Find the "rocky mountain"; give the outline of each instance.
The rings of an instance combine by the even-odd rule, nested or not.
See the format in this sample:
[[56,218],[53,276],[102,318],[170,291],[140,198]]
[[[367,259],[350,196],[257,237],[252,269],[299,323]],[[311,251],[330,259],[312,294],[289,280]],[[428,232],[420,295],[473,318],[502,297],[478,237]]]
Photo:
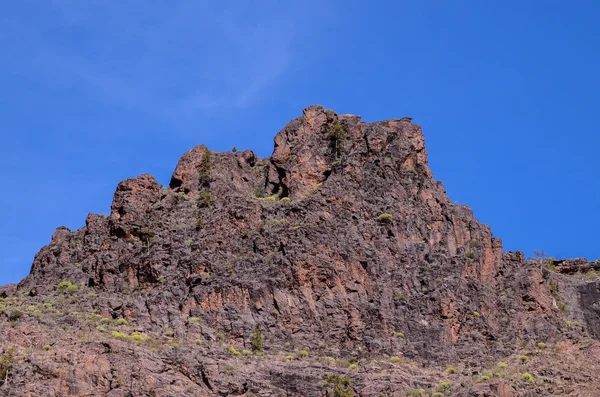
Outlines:
[[599,396],[600,318],[600,263],[583,260],[525,259],[521,252],[503,252],[502,242],[466,206],[453,203],[429,168],[422,130],[408,118],[368,123],[353,115],[339,115],[320,106],[311,106],[276,135],[272,157],[261,159],[251,151],[216,153],[201,145],[182,155],[168,187],[161,186],[151,175],[142,175],[118,184],[109,216],[89,214],[84,228],[74,231],[60,227],[36,256],[29,275],[19,284],[0,288],[0,396],[298,396]]

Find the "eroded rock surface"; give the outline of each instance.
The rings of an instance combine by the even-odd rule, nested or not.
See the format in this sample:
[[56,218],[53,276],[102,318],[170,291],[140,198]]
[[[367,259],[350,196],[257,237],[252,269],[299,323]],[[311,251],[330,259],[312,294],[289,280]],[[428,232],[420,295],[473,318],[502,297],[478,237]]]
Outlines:
[[[253,152],[215,153],[200,145],[183,155],[167,188],[160,185],[147,174],[118,184],[109,216],[89,215],[82,230],[57,229],[50,243],[36,255],[30,275],[15,287],[2,287],[2,350],[15,349],[15,360],[1,390],[13,396],[180,396],[324,396],[364,396],[443,395],[470,396],[597,395],[597,380],[585,380],[585,371],[542,368],[553,355],[594,357],[600,332],[600,290],[591,271],[600,267],[586,261],[552,264],[546,260],[526,261],[521,253],[503,253],[502,244],[468,207],[454,204],[429,170],[423,133],[409,118],[367,123],[352,115],[339,115],[320,106],[311,106],[276,135],[273,157],[260,160]],[[263,353],[252,344],[258,328],[263,336]],[[500,359],[511,363],[508,368],[495,368]],[[531,371],[534,383],[522,377]],[[567,270],[576,265],[586,272]],[[448,388],[438,383],[448,379]],[[458,370],[443,372],[449,366]]]

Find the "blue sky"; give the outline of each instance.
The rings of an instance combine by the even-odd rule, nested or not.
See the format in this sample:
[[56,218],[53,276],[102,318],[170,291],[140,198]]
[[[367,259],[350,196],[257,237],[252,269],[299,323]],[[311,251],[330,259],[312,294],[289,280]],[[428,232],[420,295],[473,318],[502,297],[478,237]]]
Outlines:
[[0,15],[0,88],[0,176],[4,183],[0,203],[4,213],[0,237],[0,284],[18,281],[28,273],[34,254],[46,243],[57,226],[82,227],[87,213],[108,213],[117,182],[147,172],[166,185],[180,155],[200,142],[217,151],[250,148],[262,156],[270,156],[274,134],[308,105],[318,103],[342,113],[359,114],[367,121],[409,116],[423,126],[434,176],[443,181],[451,199],[472,206],[476,216],[502,238],[506,250],[522,250],[528,255],[539,248],[556,257],[600,257],[595,228],[600,222],[600,186],[597,182],[600,114],[600,4],[596,1],[373,1],[244,1],[228,2],[185,0],[164,2],[126,1],[26,0],[3,3]]

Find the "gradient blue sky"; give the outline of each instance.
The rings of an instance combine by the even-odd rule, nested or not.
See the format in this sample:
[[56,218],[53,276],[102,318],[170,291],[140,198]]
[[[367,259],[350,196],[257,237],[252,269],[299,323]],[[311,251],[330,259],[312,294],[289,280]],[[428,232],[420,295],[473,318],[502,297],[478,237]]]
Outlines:
[[165,1],[24,0],[3,2],[0,14],[0,130],[0,176],[4,182],[0,202],[4,214],[0,236],[0,284],[18,281],[28,273],[34,254],[49,241],[56,226],[82,227],[87,213],[108,213],[117,182],[147,172],[166,185],[180,155],[200,142],[217,151],[251,148],[261,156],[270,156],[274,134],[310,104],[320,103],[339,112],[359,114],[367,121],[409,116],[423,126],[433,174],[443,181],[451,199],[472,206],[476,216],[502,238],[506,250],[545,250],[554,257],[600,257],[595,227],[600,223],[598,165],[600,90],[600,2],[594,1],[347,1]]

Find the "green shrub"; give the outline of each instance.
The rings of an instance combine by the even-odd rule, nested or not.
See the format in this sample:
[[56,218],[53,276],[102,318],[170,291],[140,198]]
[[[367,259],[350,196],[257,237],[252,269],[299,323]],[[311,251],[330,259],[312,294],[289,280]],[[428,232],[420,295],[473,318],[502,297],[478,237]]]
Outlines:
[[528,356],[526,355],[520,355],[520,359],[522,362],[526,362],[528,360]]
[[465,255],[465,257],[470,259],[474,259],[476,256],[474,252],[466,252]]
[[490,378],[489,376],[485,375],[481,376],[478,380],[478,382],[485,382],[489,380]]
[[52,348],[52,346],[47,344],[48,345],[43,346],[43,349],[47,351],[51,350]]
[[127,325],[129,324],[127,320],[123,318],[121,318],[116,321],[117,326],[118,325]]
[[24,315],[24,314],[21,310],[15,309],[11,311],[9,315],[9,320],[12,321],[17,321],[23,317]]
[[205,343],[205,341],[201,339],[196,339],[195,342],[196,345],[201,345]]
[[200,318],[196,317],[190,317],[189,320],[190,323],[198,323],[202,320]]
[[346,137],[346,132],[343,128],[339,120],[337,117],[329,127],[329,135],[332,141],[335,151],[335,155],[337,159],[343,150],[345,137]]
[[404,334],[402,332],[392,331],[391,330],[390,334],[395,337],[400,338],[404,338]]
[[391,222],[393,219],[393,215],[389,213],[383,213],[379,215],[377,219],[381,222],[388,223],[386,222]]
[[242,353],[238,351],[233,347],[228,347],[227,350],[227,352],[234,356],[241,356]]
[[264,348],[264,338],[259,324],[257,324],[254,331],[250,336],[250,340],[252,349],[253,352],[258,353],[262,353]]
[[354,392],[351,386],[350,380],[346,377],[341,376],[337,375],[328,375],[323,382],[324,386],[329,389],[326,393],[326,397],[354,397]]
[[543,349],[547,348],[546,347],[546,344],[544,342],[540,342],[537,344],[538,348]]
[[481,314],[479,312],[475,311],[474,310],[473,315],[476,317],[481,317]]
[[73,284],[69,281],[63,281],[59,283],[56,288],[59,291],[65,291],[69,288],[73,286]]
[[444,371],[448,374],[455,374],[457,371],[455,367],[454,366],[450,366]]
[[451,388],[452,383],[448,380],[443,380],[445,381],[440,382],[438,386],[438,390],[442,392],[446,392],[451,390],[452,386]]
[[396,356],[393,356],[389,358],[388,361],[392,363],[400,363],[402,361],[401,358],[400,358]]
[[197,203],[199,208],[207,208],[211,207],[214,201],[214,198],[210,192],[201,192],[198,196]]
[[99,326],[96,329],[100,332],[104,333],[108,331],[103,327]]
[[298,356],[303,358],[308,356],[309,354],[310,353],[306,350],[301,350],[297,352]]
[[200,182],[206,182],[207,179],[210,175],[212,165],[211,156],[211,152],[207,149],[205,149],[199,167],[198,166],[199,176]]
[[533,376],[529,373],[523,373],[522,375],[522,379],[527,382],[531,383],[535,383],[535,380]]
[[243,353],[241,354],[247,356],[252,354],[253,353],[249,350],[244,349],[244,351],[243,349],[241,353]]
[[126,341],[130,338],[129,337],[127,334],[116,331],[112,331],[111,333],[111,337],[120,340]]
[[276,202],[278,198],[278,194],[276,194],[266,197],[259,197],[258,199],[259,201],[268,202]]
[[358,368],[358,365],[355,363],[354,363],[348,366],[349,371],[350,370],[354,370]]
[[69,285],[71,286],[67,287],[65,291],[70,294],[75,294],[79,289],[80,288],[76,285]]
[[3,385],[6,380],[10,377],[14,361],[15,361],[15,348],[8,348],[5,352],[0,359],[0,385]]
[[426,394],[426,390],[422,389],[423,388],[419,388],[417,389],[411,389],[406,391],[406,396],[415,396],[419,397],[427,395]]
[[508,368],[508,364],[507,364],[504,362],[499,362],[498,365],[498,367],[504,369]]

